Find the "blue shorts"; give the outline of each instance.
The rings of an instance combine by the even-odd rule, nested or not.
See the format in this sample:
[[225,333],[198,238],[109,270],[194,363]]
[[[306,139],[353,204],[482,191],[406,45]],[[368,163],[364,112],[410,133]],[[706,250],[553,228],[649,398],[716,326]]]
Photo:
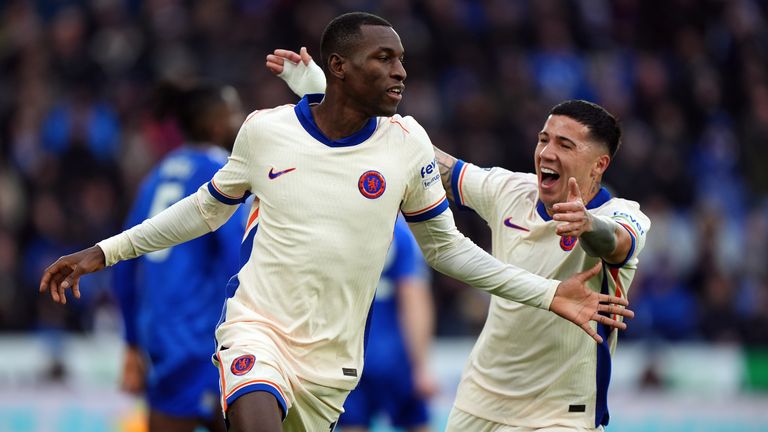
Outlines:
[[147,389],[147,398],[150,409],[166,414],[178,417],[212,419],[217,410],[221,410],[219,403],[219,382],[218,372],[208,356],[197,358],[192,357],[180,358],[162,357],[156,354],[150,354],[150,367],[148,372]]
[[410,374],[397,377],[367,376],[364,371],[357,388],[350,393],[344,405],[345,412],[340,416],[339,426],[351,426],[370,427],[373,419],[382,413],[386,414],[395,428],[409,428],[428,424],[429,419],[426,401],[415,394]]

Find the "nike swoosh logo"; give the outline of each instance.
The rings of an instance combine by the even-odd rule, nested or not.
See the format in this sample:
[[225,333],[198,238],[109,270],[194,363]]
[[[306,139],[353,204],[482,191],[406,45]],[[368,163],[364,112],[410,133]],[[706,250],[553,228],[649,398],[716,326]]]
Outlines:
[[282,175],[290,172],[295,170],[297,168],[291,168],[276,172],[274,172],[274,168],[271,168],[268,174],[268,175],[270,179],[274,179]]
[[504,219],[504,225],[511,228],[521,230],[526,232],[530,232],[530,230],[524,227],[515,224],[511,222],[511,217]]

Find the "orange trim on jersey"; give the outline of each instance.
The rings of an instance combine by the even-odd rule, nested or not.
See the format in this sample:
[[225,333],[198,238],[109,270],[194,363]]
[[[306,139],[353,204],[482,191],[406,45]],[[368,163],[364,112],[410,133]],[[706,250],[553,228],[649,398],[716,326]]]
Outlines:
[[469,164],[464,164],[460,173],[459,179],[457,185],[458,183],[458,187],[457,187],[459,195],[459,204],[464,205],[465,201],[464,202],[462,188],[464,175],[467,169],[468,165]]
[[253,384],[261,383],[269,385],[275,388],[280,394],[287,403],[288,399],[285,395],[282,390],[278,385],[268,380],[258,379],[257,380],[253,380],[242,383],[234,388],[226,395],[225,400],[230,396],[240,389],[246,386]]
[[[623,294],[622,290],[623,291],[620,278],[619,277],[619,268],[609,267],[609,272],[614,280],[616,284],[616,291],[615,293],[616,297],[621,298]],[[613,313],[613,319],[615,320],[617,319],[617,315]]]
[[635,238],[636,239],[638,238],[637,233],[627,224],[620,222],[616,222],[618,223],[627,229]]
[[402,213],[406,216],[415,216],[422,213],[426,212],[436,207],[442,203],[445,200],[446,196],[445,193],[438,201],[432,204],[427,207],[417,211],[413,212],[404,212]]
[[251,215],[247,223],[245,231],[247,232],[250,228],[254,221],[258,218],[259,212],[259,208],[256,208],[254,212]]
[[221,396],[221,400],[220,400],[223,412],[226,412],[227,408],[226,398],[224,396],[224,392],[226,388],[226,384],[225,377],[222,360],[218,351],[216,355],[218,359],[218,363],[220,375]]
[[210,182],[210,183],[219,193],[225,197],[230,199],[237,200],[242,199],[242,197],[235,197],[227,194],[220,190],[216,185],[214,180],[212,178]]
[[403,124],[391,117],[389,119],[390,123],[395,124],[396,124],[402,128],[406,133],[410,133],[409,131]]

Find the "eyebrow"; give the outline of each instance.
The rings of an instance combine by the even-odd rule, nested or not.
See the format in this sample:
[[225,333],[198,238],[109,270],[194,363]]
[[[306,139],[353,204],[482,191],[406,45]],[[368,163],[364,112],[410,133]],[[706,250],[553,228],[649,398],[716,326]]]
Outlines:
[[[397,51],[394,49],[390,47],[388,47],[380,46],[379,48],[378,46],[378,51],[382,51],[391,54],[395,54]],[[404,50],[401,55],[403,55],[405,54]]]
[[[570,143],[575,146],[577,145],[576,142],[567,137],[560,135],[555,135],[555,138],[560,139],[558,140],[566,141]],[[540,136],[544,136],[549,139],[549,133],[545,131],[542,131],[537,134]]]

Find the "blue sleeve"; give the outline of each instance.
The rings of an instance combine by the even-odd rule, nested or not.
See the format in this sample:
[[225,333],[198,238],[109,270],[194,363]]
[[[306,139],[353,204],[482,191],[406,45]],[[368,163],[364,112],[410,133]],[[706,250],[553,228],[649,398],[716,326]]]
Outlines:
[[427,277],[428,271],[425,263],[415,239],[406,222],[398,219],[395,228],[395,247],[397,248],[393,265],[393,279],[397,279],[409,277]]
[[[137,297],[137,272],[139,264],[139,259],[133,259],[118,263],[113,268],[113,291],[117,300],[123,318],[124,328],[124,339],[130,345],[138,345],[136,318],[138,312]],[[138,224],[144,219],[141,215],[142,204],[142,200],[137,200],[128,217],[125,226],[126,229]],[[144,196],[140,192],[140,196]]]
[[240,268],[240,251],[245,229],[248,214],[246,205],[241,205],[227,223],[220,227],[215,233],[221,255],[221,259],[228,275],[231,276],[237,273]]

